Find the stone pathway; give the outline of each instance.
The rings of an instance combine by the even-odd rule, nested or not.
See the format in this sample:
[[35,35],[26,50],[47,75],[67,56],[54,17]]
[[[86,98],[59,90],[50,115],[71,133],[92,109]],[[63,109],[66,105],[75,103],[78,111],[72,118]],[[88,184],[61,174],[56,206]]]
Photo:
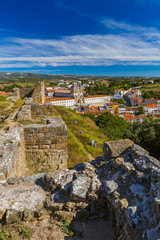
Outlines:
[[[0,127],[0,132],[3,132],[5,128],[9,127],[10,129],[16,126],[17,126],[17,122],[15,121],[14,120],[14,119],[17,114],[19,110],[20,109],[15,109],[14,112],[11,113],[5,121],[6,121],[6,125],[5,123],[4,125],[1,129]],[[13,106],[13,102],[12,105],[7,109],[9,109]]]

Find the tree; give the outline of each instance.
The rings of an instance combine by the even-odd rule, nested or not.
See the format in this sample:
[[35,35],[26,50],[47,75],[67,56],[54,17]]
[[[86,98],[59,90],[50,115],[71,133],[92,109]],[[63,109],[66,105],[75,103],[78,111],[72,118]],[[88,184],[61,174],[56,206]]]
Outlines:
[[107,112],[106,112],[99,115],[96,120],[96,124],[97,124],[104,134],[106,134],[109,139],[110,140],[114,140],[123,138],[127,127],[129,127],[129,123],[124,119],[120,117],[116,116],[113,116],[111,113]]
[[149,153],[155,157],[160,158],[160,119],[154,119],[152,118],[154,117],[150,116],[146,118],[143,123],[139,122],[136,122],[130,127],[126,130],[126,134],[125,137],[127,137],[134,141],[137,144],[149,151]]

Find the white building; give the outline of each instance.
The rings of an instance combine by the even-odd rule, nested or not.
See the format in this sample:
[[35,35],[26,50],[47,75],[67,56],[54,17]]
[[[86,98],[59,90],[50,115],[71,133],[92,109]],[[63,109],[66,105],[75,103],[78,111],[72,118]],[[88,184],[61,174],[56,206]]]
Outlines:
[[[50,99],[46,99],[46,102],[49,102],[53,104],[51,105],[56,105],[68,107],[72,107],[76,105],[76,100],[73,98],[54,98]],[[92,95],[94,96],[89,96],[84,98],[84,105],[87,105],[99,103],[103,103],[110,102],[110,96],[106,95]]]
[[88,96],[84,97],[83,90],[83,86],[82,86],[80,81],[78,81],[74,83],[71,89],[72,90],[60,89],[56,90],[55,88],[53,95],[48,95],[51,90],[51,92],[54,90],[50,89],[46,90],[47,94],[48,98],[46,96],[46,102],[49,102],[53,104],[54,105],[58,105],[67,107],[82,106],[100,103],[104,104],[108,102],[110,102],[111,97],[108,95],[96,95]]
[[155,104],[149,104],[145,106],[144,107],[144,111],[145,111],[150,114],[152,113],[156,113],[158,109],[157,105]]
[[87,105],[98,103],[103,103],[110,102],[111,97],[108,95],[92,95],[94,96],[90,96],[84,97],[84,104]]
[[127,93],[127,90],[123,90],[119,89],[120,90],[115,90],[114,93],[113,98],[115,99],[122,100],[123,99],[123,95]]
[[54,98],[56,99],[51,99],[50,103],[53,105],[55,105],[67,107],[73,107],[76,103],[74,98]]

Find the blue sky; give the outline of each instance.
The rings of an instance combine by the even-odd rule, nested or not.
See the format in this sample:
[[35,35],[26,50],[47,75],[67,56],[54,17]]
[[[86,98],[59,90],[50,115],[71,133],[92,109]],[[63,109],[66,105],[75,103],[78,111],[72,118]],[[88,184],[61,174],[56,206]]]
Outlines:
[[100,75],[123,76],[160,76],[160,0],[44,0],[0,0],[0,71],[15,72],[29,72],[55,74],[77,74]]

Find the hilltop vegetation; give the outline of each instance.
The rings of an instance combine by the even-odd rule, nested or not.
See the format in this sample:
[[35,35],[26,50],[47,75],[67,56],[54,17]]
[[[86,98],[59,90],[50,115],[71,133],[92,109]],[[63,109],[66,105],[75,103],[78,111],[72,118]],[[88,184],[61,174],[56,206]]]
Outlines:
[[148,150],[151,155],[160,159],[160,152],[159,148],[160,136],[160,119],[154,119],[151,117],[147,117],[143,123],[135,122],[132,127],[127,121],[122,118],[113,115],[109,113],[103,113],[96,118],[92,114],[78,115],[75,111],[59,106],[53,106],[54,116],[59,116],[63,119],[67,126],[68,146],[68,153],[69,157],[68,162],[68,167],[72,167],[81,162],[89,161],[94,158],[102,155],[103,151],[102,146],[104,141],[111,140],[115,140],[119,139],[128,138],[132,140],[137,144],[143,147]]
[[130,138],[132,140],[137,144],[149,151],[150,155],[151,155],[159,159],[160,159],[160,119],[155,119],[151,116],[148,116],[144,121],[143,123],[139,122],[135,122],[132,127],[128,128],[126,131],[126,137]]
[[65,123],[66,123],[68,132],[68,152],[69,156],[68,167],[72,167],[76,164],[82,162],[89,161],[94,158],[103,154],[103,151],[102,146],[104,141],[108,140],[107,136],[106,136],[100,131],[98,126],[88,117],[83,116],[78,114],[74,111],[63,107],[58,106],[54,106],[53,108],[55,117],[56,116],[61,116]]
[[126,130],[130,125],[126,120],[121,117],[117,116],[113,116],[112,114],[108,112],[104,112],[97,117],[96,122],[96,123],[104,134],[107,136],[108,136],[109,140],[114,140],[123,139],[125,135]]

